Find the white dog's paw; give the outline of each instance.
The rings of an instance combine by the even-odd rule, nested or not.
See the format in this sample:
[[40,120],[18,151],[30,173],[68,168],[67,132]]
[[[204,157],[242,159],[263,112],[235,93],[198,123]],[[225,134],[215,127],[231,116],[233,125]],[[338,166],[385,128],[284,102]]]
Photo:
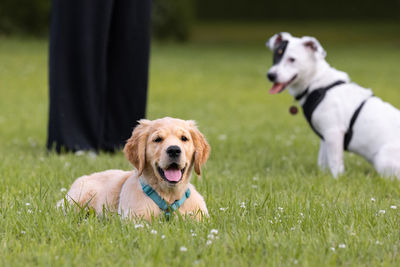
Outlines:
[[324,171],[329,170],[329,166],[327,160],[326,155],[322,155],[320,154],[318,158],[318,165],[320,170]]
[[344,165],[341,165],[331,168],[331,172],[334,178],[336,179],[341,175],[344,173]]

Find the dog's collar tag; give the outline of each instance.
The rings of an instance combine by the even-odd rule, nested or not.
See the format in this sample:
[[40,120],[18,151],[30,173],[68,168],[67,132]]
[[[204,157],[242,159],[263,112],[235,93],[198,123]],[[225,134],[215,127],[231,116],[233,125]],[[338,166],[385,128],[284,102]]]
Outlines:
[[288,41],[282,41],[276,48],[274,51],[273,59],[273,63],[274,65],[278,64],[281,60],[285,52],[286,48],[288,44]]
[[290,106],[289,110],[290,114],[295,115],[298,113],[298,109],[297,106],[293,105],[291,106]]

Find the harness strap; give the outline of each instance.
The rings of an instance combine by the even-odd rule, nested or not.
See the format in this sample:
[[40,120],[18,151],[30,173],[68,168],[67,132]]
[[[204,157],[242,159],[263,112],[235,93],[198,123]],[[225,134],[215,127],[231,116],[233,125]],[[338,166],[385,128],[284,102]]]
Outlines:
[[191,192],[189,188],[187,189],[181,199],[175,201],[170,205],[149,185],[145,183],[142,179],[139,179],[143,192],[152,199],[165,214],[168,221],[172,212],[174,212],[179,209],[179,208],[185,201],[187,199],[190,197]]
[[[314,111],[317,107],[322,101],[325,98],[326,92],[334,87],[339,85],[345,83],[344,81],[340,80],[337,81],[331,84],[326,87],[316,89],[311,92],[307,97],[305,102],[302,107],[303,109],[303,113],[313,131],[323,140],[324,140],[323,136],[315,129],[311,121],[312,115]],[[301,94],[301,97],[304,97],[305,94]],[[305,92],[308,92],[308,89],[306,89]]]
[[371,95],[371,96],[364,100],[356,110],[353,115],[350,121],[350,123],[348,129],[345,134],[344,139],[344,150],[348,150],[348,147],[350,142],[352,138],[353,132],[353,126],[355,123],[358,116],[364,105],[370,97],[372,97],[375,95]]
[[[323,88],[319,88],[314,90],[308,95],[306,100],[303,106],[303,112],[310,126],[315,133],[323,140],[325,140],[321,133],[318,132],[313,125],[311,120],[313,112],[317,107],[323,100],[325,98],[326,92],[334,87],[346,82],[339,80],[328,86]],[[366,102],[372,95],[363,101],[355,111],[350,121],[349,126],[344,136],[344,140],[343,144],[344,150],[348,150],[348,147],[352,138],[353,132],[353,127],[359,114],[363,107]],[[307,88],[303,93],[296,97],[296,100],[299,100],[307,94],[309,89]]]

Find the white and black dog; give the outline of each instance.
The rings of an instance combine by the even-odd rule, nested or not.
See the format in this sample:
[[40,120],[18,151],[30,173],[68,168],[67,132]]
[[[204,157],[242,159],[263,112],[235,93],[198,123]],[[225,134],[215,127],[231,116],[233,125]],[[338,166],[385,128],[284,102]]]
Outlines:
[[375,169],[383,176],[394,176],[400,179],[400,111],[372,94],[371,89],[366,89],[352,82],[347,74],[332,67],[325,61],[326,53],[318,41],[312,37],[295,38],[288,33],[279,33],[270,38],[266,45],[274,52],[273,59],[273,65],[269,70],[267,75],[273,86],[270,90],[271,94],[281,93],[287,86],[290,94],[302,105],[304,114],[314,132],[321,138],[318,160],[318,164],[322,169],[329,168],[333,176],[336,177],[344,172],[343,151],[347,150],[361,155],[374,165]]

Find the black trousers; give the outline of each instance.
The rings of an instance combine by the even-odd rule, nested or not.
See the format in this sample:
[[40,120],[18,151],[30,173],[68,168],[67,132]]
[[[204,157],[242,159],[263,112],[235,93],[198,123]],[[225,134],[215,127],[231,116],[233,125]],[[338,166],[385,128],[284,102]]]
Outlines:
[[58,151],[95,150],[113,151],[122,147],[130,136],[137,120],[144,117],[147,98],[148,70],[150,43],[150,30],[151,0],[53,0],[52,5],[50,37],[49,73],[50,87],[50,103],[47,148]]

